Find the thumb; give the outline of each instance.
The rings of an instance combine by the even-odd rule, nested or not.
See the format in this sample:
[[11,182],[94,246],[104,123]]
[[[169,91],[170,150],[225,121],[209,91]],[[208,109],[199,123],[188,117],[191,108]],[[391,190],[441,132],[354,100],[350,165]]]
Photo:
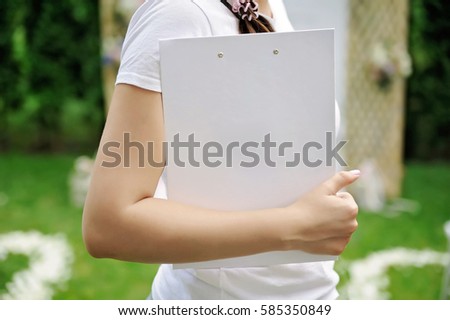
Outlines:
[[332,177],[323,183],[320,187],[322,191],[329,195],[334,195],[342,189],[347,186],[351,184],[359,178],[360,174],[360,170],[353,170],[351,171],[342,171],[337,173]]

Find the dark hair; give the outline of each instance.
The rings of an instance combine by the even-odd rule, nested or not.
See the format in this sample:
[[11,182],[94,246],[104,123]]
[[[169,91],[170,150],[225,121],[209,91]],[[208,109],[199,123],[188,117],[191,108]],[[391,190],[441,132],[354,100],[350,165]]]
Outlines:
[[240,19],[239,26],[240,33],[259,33],[270,32],[274,32],[274,30],[270,22],[264,17],[260,16],[256,19],[251,19],[253,20],[249,21],[246,19]]
[[241,17],[242,13],[234,12],[231,5],[229,4],[227,0],[220,0],[239,20],[239,27],[240,33],[244,34],[249,33],[257,33],[274,32],[274,29],[270,22],[264,17],[249,9],[250,13],[252,16],[251,20]]

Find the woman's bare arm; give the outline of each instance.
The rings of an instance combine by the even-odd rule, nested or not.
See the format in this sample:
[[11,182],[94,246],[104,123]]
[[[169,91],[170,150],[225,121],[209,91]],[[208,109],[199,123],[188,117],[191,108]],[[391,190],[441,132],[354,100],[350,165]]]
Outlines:
[[[128,168],[124,167],[124,135],[128,132],[131,141],[138,142],[144,147],[147,156],[149,143],[156,145],[153,160],[163,162],[162,143],[164,139],[163,114],[161,94],[128,85],[117,85],[100,145],[83,215],[83,235],[88,250],[93,256],[151,263],[170,263],[189,262],[240,256],[275,250],[299,249],[311,252],[337,254],[343,250],[356,226],[357,207],[350,195],[336,196],[338,190],[354,181],[357,177],[349,173],[342,173],[334,177],[309,194],[287,208],[272,209],[243,212],[222,212],[180,204],[172,201],[153,198],[156,186],[162,172],[162,166],[151,167],[147,159],[139,159],[138,147],[130,148]],[[111,164],[113,159],[104,150],[111,142],[118,143],[114,151],[121,155],[121,164],[112,168],[105,167],[105,163]],[[140,160],[145,166],[140,166]]]

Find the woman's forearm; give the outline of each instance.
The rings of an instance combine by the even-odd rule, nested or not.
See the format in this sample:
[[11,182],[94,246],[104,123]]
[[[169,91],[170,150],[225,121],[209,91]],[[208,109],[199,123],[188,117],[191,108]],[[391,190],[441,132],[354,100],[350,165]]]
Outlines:
[[287,207],[250,211],[239,211],[225,212],[212,210],[181,204],[171,201],[148,197],[120,209],[120,202],[113,206],[107,205],[104,210],[94,204],[89,206],[89,198],[85,207],[84,232],[85,240],[90,253],[97,257],[106,257],[129,261],[135,261],[151,263],[174,263],[193,262],[241,256],[277,250],[303,250],[311,253],[338,255],[344,250],[357,226],[357,219],[358,208],[350,194],[337,192],[342,188],[354,182],[360,173],[348,172],[340,172]]
[[[85,221],[85,239],[89,250],[94,256],[113,258],[121,260],[151,263],[180,263],[219,259],[254,254],[263,252],[284,249],[275,225],[276,209],[271,209],[242,212],[224,212],[183,205],[172,201],[152,198],[146,198],[125,208],[122,212],[118,210],[109,214],[97,215],[96,221]],[[103,215],[103,219],[97,218]]]

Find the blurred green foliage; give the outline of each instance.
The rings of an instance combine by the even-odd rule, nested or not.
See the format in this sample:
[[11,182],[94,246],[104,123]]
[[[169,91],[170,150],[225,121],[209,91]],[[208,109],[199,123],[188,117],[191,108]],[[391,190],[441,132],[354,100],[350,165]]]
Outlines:
[[2,0],[0,4],[0,57],[1,61],[0,72],[0,150],[17,149],[32,151],[51,151],[88,149],[93,150],[97,144],[104,116],[102,101],[98,2],[88,0],[67,0],[63,1],[39,0]]
[[450,28],[450,0],[410,0],[411,4],[410,48],[413,61],[414,72],[408,83],[406,131],[406,157],[427,160],[438,158],[444,159],[450,159]]
[[[81,0],[52,1],[48,0],[1,0],[0,8],[0,150],[52,151],[83,150],[95,150],[104,119],[102,98],[99,26],[99,9],[97,1]],[[407,158],[424,159],[450,159],[450,56],[450,2],[445,0],[411,0],[410,49],[415,70],[408,83],[405,152]]]

